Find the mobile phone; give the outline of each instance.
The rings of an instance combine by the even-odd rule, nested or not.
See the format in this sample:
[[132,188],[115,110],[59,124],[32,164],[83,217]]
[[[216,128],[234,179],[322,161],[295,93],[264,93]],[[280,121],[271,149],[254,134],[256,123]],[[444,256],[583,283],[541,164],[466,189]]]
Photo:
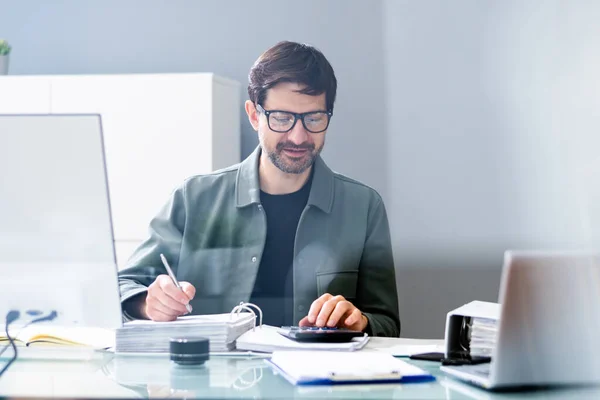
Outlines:
[[441,360],[442,365],[473,365],[487,363],[491,363],[491,357],[487,356],[470,356],[463,358],[445,358]]
[[452,357],[446,358],[444,353],[438,352],[432,352],[428,353],[413,354],[408,358],[418,360],[435,361],[440,362],[444,365],[473,365],[478,364],[487,363],[491,362],[491,357],[487,356],[473,356],[464,354],[454,354]]
[[318,327],[308,327],[291,326],[287,327],[282,327],[277,331],[283,336],[296,341],[303,342],[350,342],[353,338],[364,336],[364,333],[347,329],[340,328]]
[[440,362],[445,358],[445,354],[440,352],[427,352],[429,353],[425,353],[413,354],[408,357],[411,359],[418,360],[433,361]]

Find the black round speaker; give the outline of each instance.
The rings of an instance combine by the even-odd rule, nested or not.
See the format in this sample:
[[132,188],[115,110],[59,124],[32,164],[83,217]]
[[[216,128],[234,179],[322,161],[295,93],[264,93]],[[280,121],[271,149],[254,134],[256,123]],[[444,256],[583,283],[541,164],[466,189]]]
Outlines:
[[199,337],[176,337],[170,339],[170,360],[181,365],[197,365],[204,364],[209,358],[209,341],[207,338]]

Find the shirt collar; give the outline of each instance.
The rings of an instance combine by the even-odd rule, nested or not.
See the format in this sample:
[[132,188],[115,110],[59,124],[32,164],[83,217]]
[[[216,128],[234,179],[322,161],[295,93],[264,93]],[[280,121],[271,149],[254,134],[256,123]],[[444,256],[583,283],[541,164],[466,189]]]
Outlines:
[[[244,207],[254,204],[260,204],[260,192],[259,175],[258,171],[261,152],[261,147],[259,145],[246,159],[241,162],[237,175],[235,191],[237,207]],[[317,207],[326,213],[330,213],[333,205],[334,191],[334,173],[325,163],[319,155],[313,165],[314,170],[313,175],[312,184],[307,204]]]

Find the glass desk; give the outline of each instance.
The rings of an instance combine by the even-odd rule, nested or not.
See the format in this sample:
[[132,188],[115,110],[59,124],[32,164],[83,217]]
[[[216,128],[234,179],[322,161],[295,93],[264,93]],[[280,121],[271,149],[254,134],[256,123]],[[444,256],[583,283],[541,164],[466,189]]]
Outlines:
[[291,385],[282,377],[275,374],[262,358],[248,358],[212,357],[204,366],[189,368],[181,367],[171,363],[167,356],[118,356],[107,353],[97,355],[89,361],[49,360],[18,360],[0,379],[0,397],[10,398],[15,397],[131,398],[266,398],[286,399],[313,398],[340,398],[433,399],[467,399],[574,398],[600,399],[600,388],[555,389],[515,393],[491,393],[454,380],[439,373],[439,364],[434,362],[416,361],[412,362],[437,376],[436,382],[405,384],[316,386],[304,387]]

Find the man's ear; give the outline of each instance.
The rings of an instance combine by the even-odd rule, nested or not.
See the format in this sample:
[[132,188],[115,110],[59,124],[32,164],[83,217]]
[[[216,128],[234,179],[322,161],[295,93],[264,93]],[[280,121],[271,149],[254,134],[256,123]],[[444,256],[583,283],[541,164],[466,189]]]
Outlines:
[[258,113],[254,104],[251,100],[247,100],[245,103],[245,110],[248,116],[249,121],[256,132],[257,130],[258,132],[259,122],[259,113]]

